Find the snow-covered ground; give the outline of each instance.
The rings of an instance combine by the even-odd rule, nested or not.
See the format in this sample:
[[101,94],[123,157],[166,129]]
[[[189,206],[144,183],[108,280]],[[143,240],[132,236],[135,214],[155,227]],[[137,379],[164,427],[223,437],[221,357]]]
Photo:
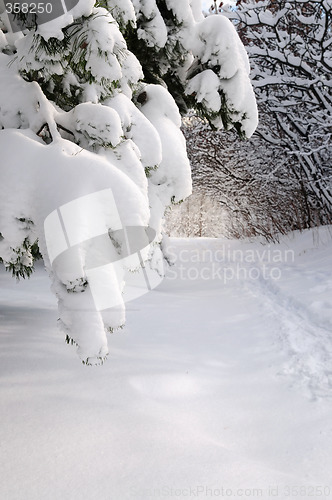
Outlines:
[[169,240],[169,253],[175,264],[169,269],[168,276],[156,290],[127,305],[127,327],[109,338],[111,356],[102,367],[84,367],[76,356],[75,348],[67,346],[56,326],[57,308],[45,271],[39,266],[33,278],[18,285],[2,270],[0,276],[1,361],[0,458],[0,498],[6,500],[115,500],[161,498],[270,498],[332,499],[332,439],[332,227],[283,237],[280,244],[264,246],[259,243],[207,239]]

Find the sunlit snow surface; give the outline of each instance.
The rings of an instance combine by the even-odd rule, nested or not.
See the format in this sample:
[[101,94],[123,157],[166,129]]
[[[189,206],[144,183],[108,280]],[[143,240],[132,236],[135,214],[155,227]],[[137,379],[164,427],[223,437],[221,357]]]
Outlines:
[[46,274],[40,266],[32,278],[19,284],[2,271],[0,275],[1,362],[0,465],[1,469],[0,498],[8,500],[113,500],[164,498],[286,498],[292,486],[301,492],[300,498],[331,498],[332,434],[332,227],[283,237],[279,245],[204,239],[169,240],[169,254],[176,262],[159,288],[128,305],[126,329],[109,338],[111,356],[102,367],[82,366],[73,347],[68,347],[56,326],[57,310]]

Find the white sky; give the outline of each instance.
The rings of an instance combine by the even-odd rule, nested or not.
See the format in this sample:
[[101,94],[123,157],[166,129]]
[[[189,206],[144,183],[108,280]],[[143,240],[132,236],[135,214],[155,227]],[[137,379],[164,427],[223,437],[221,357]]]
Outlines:
[[202,0],[202,4],[203,10],[208,10],[212,2],[210,1],[212,0]]
[[[204,11],[208,11],[209,7],[213,4],[213,0],[202,0],[202,8]],[[228,0],[228,2],[225,2],[224,0],[224,4],[228,3],[229,4],[235,4],[235,1],[233,0]]]

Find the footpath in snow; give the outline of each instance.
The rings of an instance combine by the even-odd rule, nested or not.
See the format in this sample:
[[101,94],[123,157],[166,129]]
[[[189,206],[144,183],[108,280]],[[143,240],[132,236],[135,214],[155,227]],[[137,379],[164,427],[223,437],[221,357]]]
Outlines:
[[169,257],[175,264],[169,268],[167,277],[157,289],[128,304],[126,328],[109,337],[110,357],[102,367],[83,366],[56,326],[57,310],[45,271],[40,265],[31,279],[17,284],[1,269],[0,278],[1,405],[0,410],[0,498],[8,500],[139,500],[170,498],[185,499],[189,498],[332,499],[332,257],[332,227],[282,237],[280,244],[265,245],[255,242],[204,239],[170,240],[168,244]]

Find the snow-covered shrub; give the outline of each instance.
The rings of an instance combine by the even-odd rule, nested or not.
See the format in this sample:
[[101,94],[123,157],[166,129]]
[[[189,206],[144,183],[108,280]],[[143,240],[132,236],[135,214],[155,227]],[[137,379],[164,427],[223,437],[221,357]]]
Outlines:
[[[191,176],[184,138],[180,130],[181,112],[189,107],[197,107],[215,127],[235,127],[241,135],[250,136],[258,123],[254,96],[248,76],[248,62],[241,43],[229,21],[219,18],[212,23],[200,14],[200,1],[148,0],[101,0],[96,2],[80,0],[72,10],[48,22],[29,24],[29,29],[13,33],[10,16],[3,10],[0,17],[0,147],[2,158],[0,173],[1,196],[0,205],[0,259],[15,276],[27,276],[32,272],[34,259],[41,255],[52,280],[52,287],[58,298],[61,324],[69,341],[77,344],[80,357],[86,363],[102,363],[108,352],[106,332],[121,327],[125,320],[126,280],[129,273],[138,272],[144,266],[154,269],[158,276],[162,273],[161,226],[166,208],[191,194]],[[129,255],[128,247],[136,249],[136,260]],[[25,14],[21,12],[20,18],[23,25]],[[95,284],[99,286],[96,300]]]

